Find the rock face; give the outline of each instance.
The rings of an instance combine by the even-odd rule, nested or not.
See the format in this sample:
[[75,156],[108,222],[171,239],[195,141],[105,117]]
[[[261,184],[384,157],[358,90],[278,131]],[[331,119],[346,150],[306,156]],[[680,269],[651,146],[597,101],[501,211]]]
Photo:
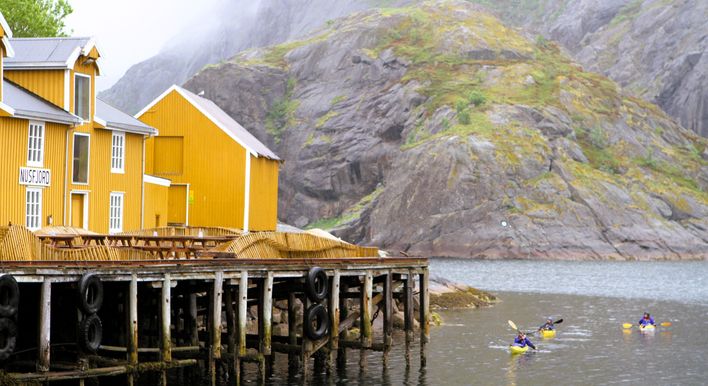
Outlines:
[[626,93],[612,81],[574,65],[554,44],[526,39],[468,1],[426,3],[410,8],[371,10],[329,23],[328,27],[301,40],[270,48],[247,51],[224,63],[204,69],[184,85],[194,92],[202,91],[287,160],[281,169],[279,217],[285,222],[333,229],[337,235],[353,242],[372,243],[385,249],[423,255],[486,258],[632,259],[668,259],[707,258],[708,252],[708,169],[706,140],[681,127],[655,106]]
[[685,127],[708,137],[708,21],[708,2],[701,0],[548,0],[534,1],[500,0],[490,2],[483,0],[472,0],[486,5],[495,10],[507,22],[541,34],[560,43],[571,52],[574,58],[589,70],[603,73],[637,96],[657,104]]
[[[329,20],[377,5],[383,1],[363,0],[235,0],[223,2],[223,8],[218,10],[209,23],[205,23],[205,27],[192,26],[181,36],[174,37],[173,42],[152,58],[132,66],[114,86],[100,94],[103,99],[131,114],[137,112],[170,86],[183,83],[206,65],[223,61],[248,48],[265,46],[279,43],[298,37],[323,25]],[[403,4],[404,0],[385,1],[390,5]]]

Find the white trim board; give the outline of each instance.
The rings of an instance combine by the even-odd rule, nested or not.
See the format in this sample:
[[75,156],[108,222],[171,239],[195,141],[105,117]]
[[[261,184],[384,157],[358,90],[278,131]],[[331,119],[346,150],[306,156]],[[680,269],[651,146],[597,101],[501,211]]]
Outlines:
[[145,174],[143,176],[143,182],[167,187],[171,186],[171,180],[154,176]]

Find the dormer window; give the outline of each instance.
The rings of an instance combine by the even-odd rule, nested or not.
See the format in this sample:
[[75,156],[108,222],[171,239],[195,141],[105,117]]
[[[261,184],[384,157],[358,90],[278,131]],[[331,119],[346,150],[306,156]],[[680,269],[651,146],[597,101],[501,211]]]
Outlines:
[[75,100],[75,114],[80,117],[85,121],[90,121],[91,113],[90,115],[91,87],[91,76],[75,73],[75,88],[74,92]]

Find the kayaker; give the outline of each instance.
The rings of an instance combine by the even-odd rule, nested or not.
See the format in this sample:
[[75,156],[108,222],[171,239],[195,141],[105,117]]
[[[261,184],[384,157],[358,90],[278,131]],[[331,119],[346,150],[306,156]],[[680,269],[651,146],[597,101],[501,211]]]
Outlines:
[[656,325],[654,320],[650,315],[649,313],[645,312],[643,315],[643,316],[638,323],[639,326],[645,326],[650,325],[654,326]]
[[541,326],[540,326],[538,330],[540,331],[543,330],[554,330],[554,324],[552,319],[551,318],[547,318],[546,322]]
[[535,350],[536,350],[536,348],[534,344],[529,340],[523,332],[519,331],[519,332],[513,343],[514,346],[524,347],[528,345],[530,347]]

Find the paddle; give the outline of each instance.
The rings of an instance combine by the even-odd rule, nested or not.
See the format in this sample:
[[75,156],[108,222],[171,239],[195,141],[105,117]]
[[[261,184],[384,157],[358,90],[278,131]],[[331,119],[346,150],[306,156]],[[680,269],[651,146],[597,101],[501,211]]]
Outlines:
[[508,319],[508,323],[510,327],[518,332],[521,332],[517,327],[515,323],[513,321],[509,320]]

